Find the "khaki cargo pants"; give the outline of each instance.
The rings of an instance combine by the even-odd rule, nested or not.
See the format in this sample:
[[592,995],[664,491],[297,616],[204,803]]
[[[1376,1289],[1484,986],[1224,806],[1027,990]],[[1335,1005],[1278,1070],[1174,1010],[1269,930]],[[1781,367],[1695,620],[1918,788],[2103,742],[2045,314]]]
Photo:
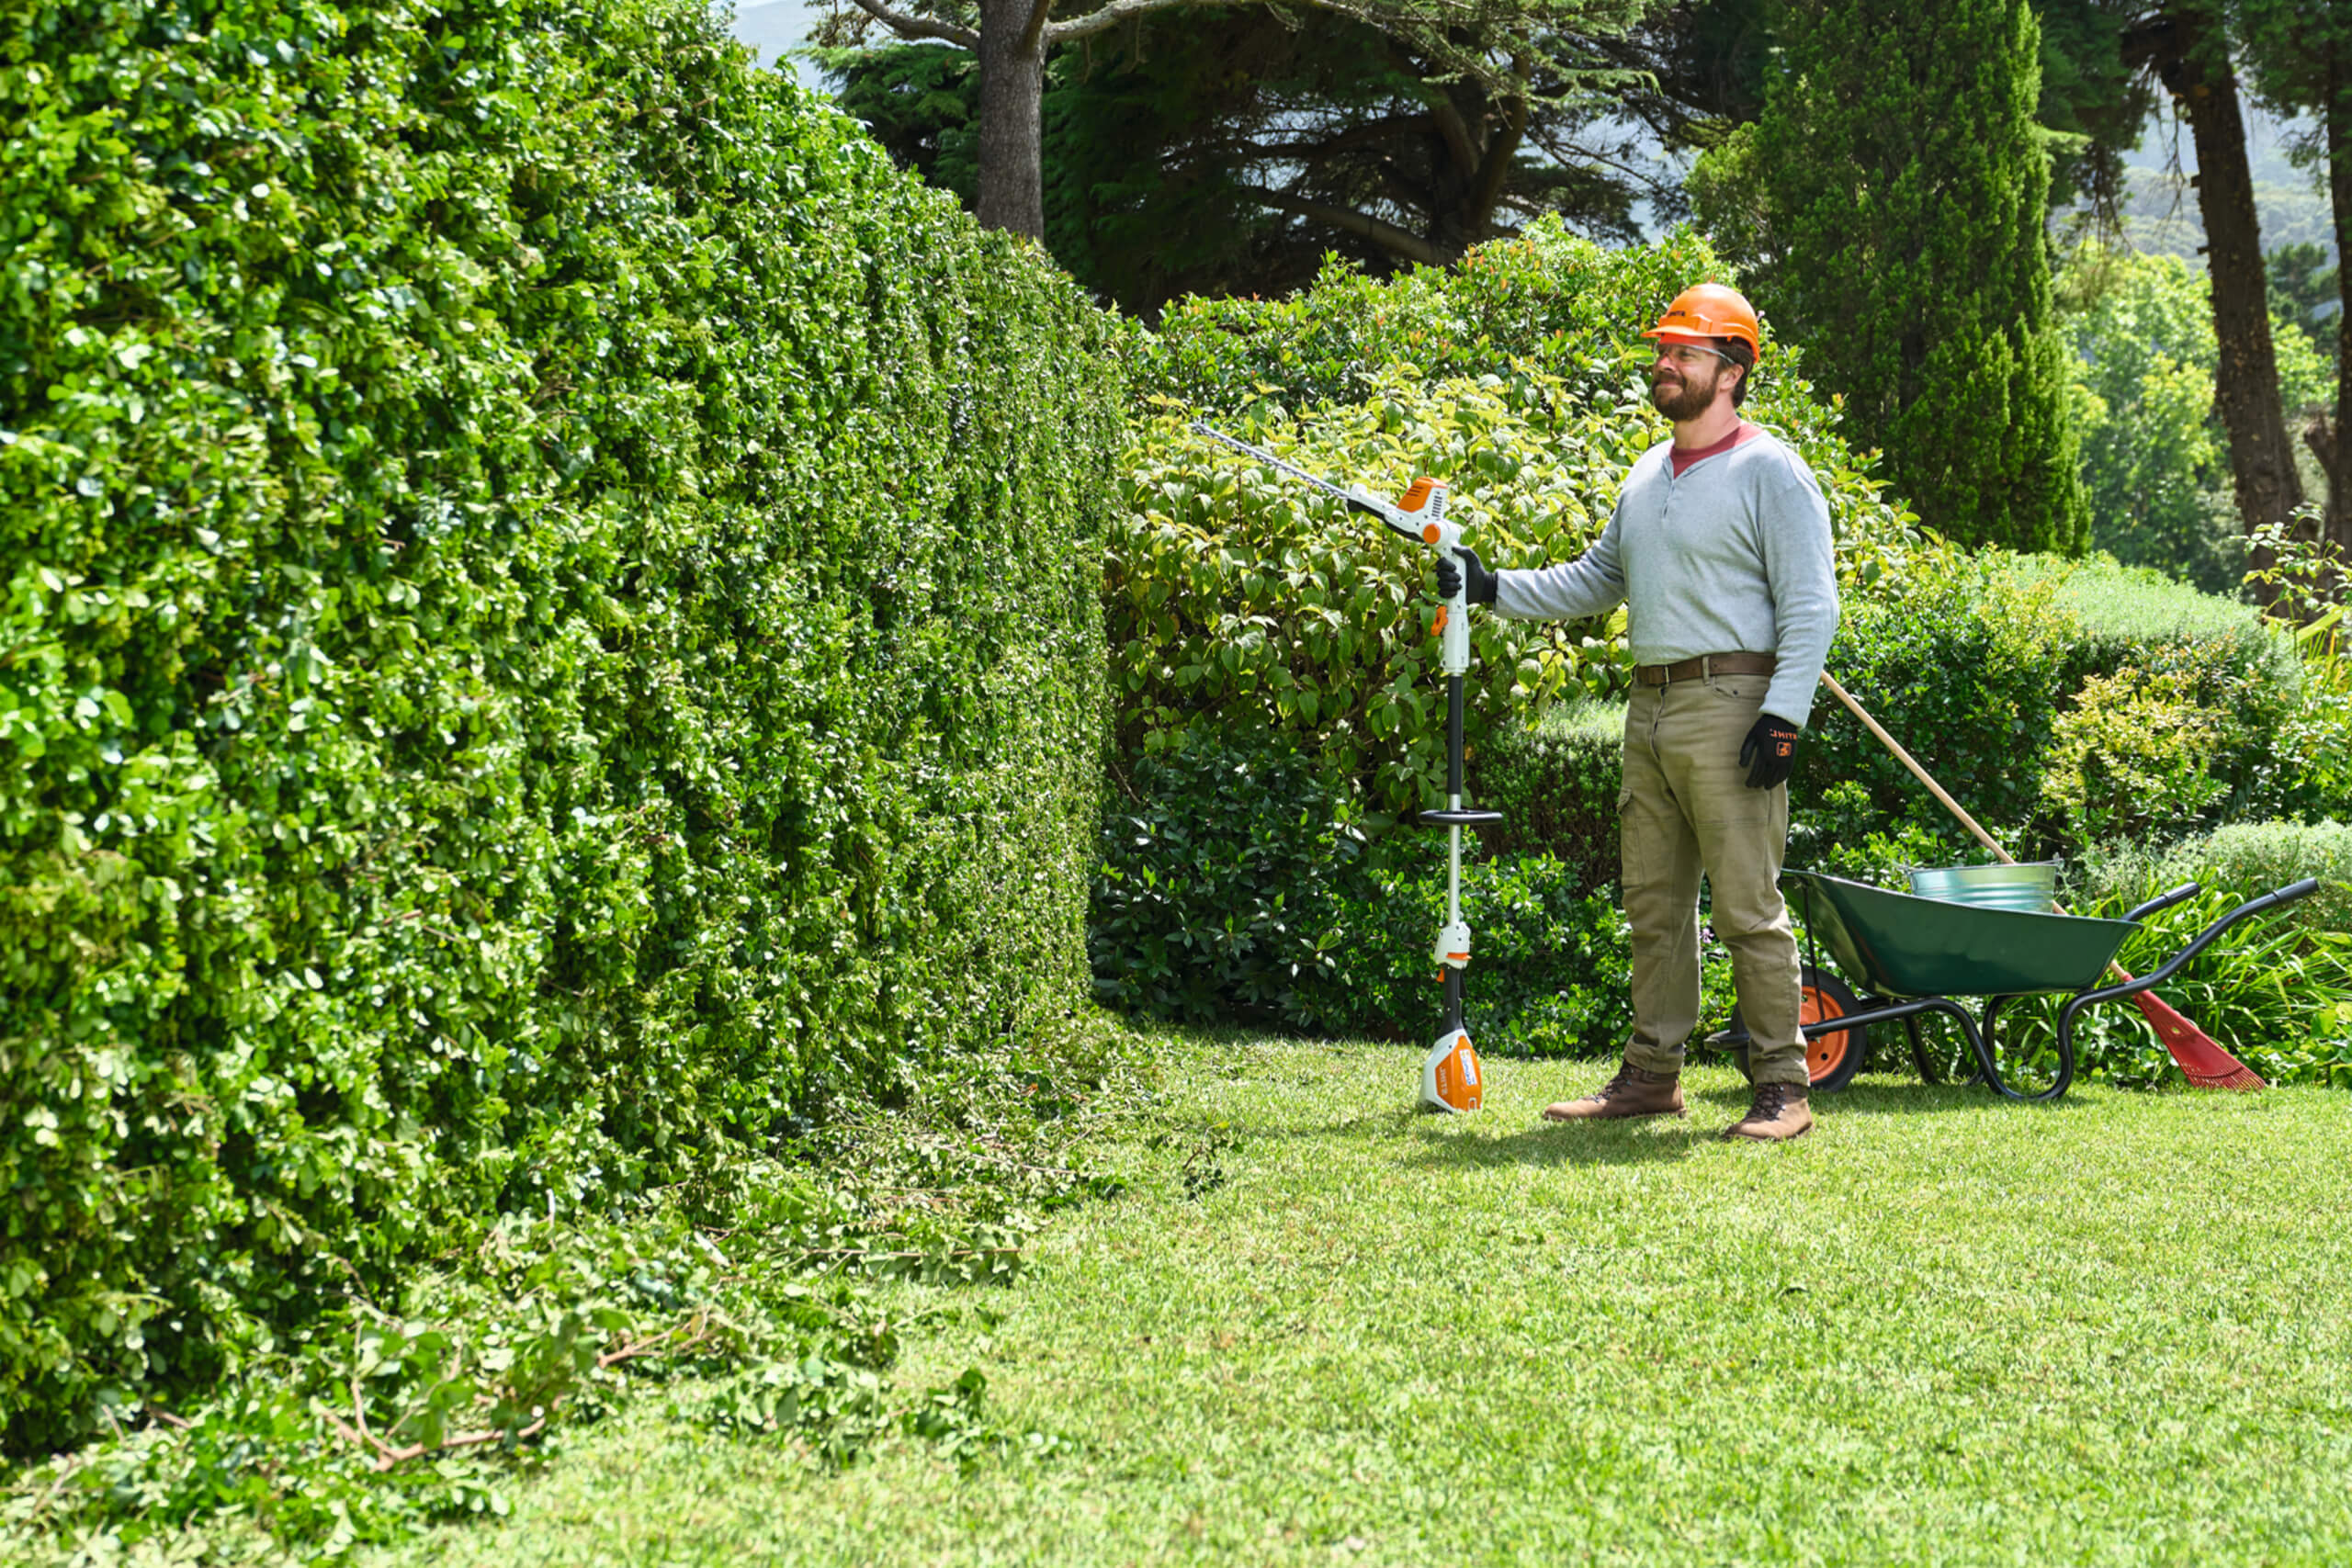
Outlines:
[[1737,754],[1760,709],[1770,676],[1721,674],[1634,689],[1625,726],[1620,810],[1623,901],[1632,931],[1634,1033],[1624,1055],[1632,1066],[1657,1073],[1679,1073],[1702,1005],[1698,903],[1702,871],[1712,892],[1712,927],[1732,954],[1738,1005],[1750,1037],[1749,1060],[1753,1081],[1805,1084],[1809,1078],[1799,1028],[1801,963],[1779,882],[1788,828],[1787,785],[1749,790]]

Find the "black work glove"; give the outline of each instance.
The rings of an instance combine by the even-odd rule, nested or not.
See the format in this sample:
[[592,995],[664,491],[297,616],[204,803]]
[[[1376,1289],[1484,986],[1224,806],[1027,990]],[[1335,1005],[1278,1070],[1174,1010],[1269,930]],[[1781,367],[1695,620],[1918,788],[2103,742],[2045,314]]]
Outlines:
[[1487,568],[1475,550],[1465,546],[1456,546],[1453,552],[1464,563],[1464,569],[1457,569],[1453,561],[1442,556],[1435,568],[1442,598],[1450,599],[1464,586],[1464,573],[1466,569],[1466,604],[1491,605],[1496,602],[1497,575]]
[[1792,771],[1799,731],[1773,715],[1761,713],[1743,740],[1737,761],[1749,769],[1745,784],[1750,789],[1767,789],[1784,784]]

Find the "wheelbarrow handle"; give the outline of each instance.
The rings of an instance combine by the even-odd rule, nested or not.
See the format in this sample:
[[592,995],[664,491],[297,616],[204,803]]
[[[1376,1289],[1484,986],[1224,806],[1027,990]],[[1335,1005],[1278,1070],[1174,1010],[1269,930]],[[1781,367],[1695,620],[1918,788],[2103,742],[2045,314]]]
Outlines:
[[2263,896],[2247,905],[2245,912],[2252,913],[2309,897],[2317,891],[2320,885],[2318,879],[2306,877]]
[[2201,892],[2200,884],[2192,881],[2180,886],[2129,910],[2120,918],[2129,921],[2136,921],[2172,907]]
[[[2082,993],[2067,1003],[2067,1015],[2083,1006],[2127,997],[2164,984],[2233,925],[2281,905],[2305,897],[2318,890],[2318,880],[2306,878],[2240,904],[2202,931],[2179,952],[2151,973],[2098,990]],[[2109,973],[2120,973],[2111,963]]]

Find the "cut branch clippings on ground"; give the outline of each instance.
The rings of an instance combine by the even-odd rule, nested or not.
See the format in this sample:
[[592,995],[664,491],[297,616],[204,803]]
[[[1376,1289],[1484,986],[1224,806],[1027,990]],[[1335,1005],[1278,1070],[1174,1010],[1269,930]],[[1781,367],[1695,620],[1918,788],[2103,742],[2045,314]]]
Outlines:
[[[532,1407],[535,1418],[524,1424],[462,1431],[435,1439],[397,1444],[372,1430],[368,1421],[361,1372],[355,1368],[350,1377],[351,1418],[322,1406],[318,1412],[326,1427],[345,1442],[368,1454],[370,1468],[379,1473],[430,1455],[503,1442],[523,1443],[545,1430],[558,1405],[571,1390],[558,1391]],[[726,1325],[708,1311],[698,1311],[684,1320],[649,1337],[622,1340],[594,1357],[594,1367],[602,1372],[641,1359],[683,1354],[716,1343]],[[464,1371],[462,1356],[455,1356],[440,1375],[442,1387],[456,1382]],[[474,1400],[475,1410],[492,1410],[506,1401],[485,1392]],[[393,1426],[393,1432],[416,1416],[413,1411]],[[173,1423],[185,1430],[187,1422]]]
[[598,1370],[608,1370],[622,1363],[646,1357],[679,1354],[716,1341],[720,1325],[707,1312],[698,1312],[688,1319],[650,1338],[627,1343],[596,1357]]
[[429,1444],[422,1441],[397,1448],[357,1428],[330,1410],[321,1412],[322,1419],[331,1430],[352,1445],[371,1452],[370,1468],[379,1472],[388,1472],[400,1465],[431,1454],[461,1450],[503,1441],[523,1441],[541,1432],[548,1424],[548,1415],[544,1413],[526,1426],[515,1428],[459,1433]]

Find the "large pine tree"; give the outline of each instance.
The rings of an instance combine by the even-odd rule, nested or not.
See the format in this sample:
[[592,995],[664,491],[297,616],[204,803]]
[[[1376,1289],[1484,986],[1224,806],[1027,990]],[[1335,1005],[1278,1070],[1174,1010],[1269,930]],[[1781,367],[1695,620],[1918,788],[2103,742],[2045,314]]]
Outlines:
[[1807,372],[1843,397],[1852,437],[1885,452],[1884,469],[1929,525],[1962,541],[2075,552],[2087,540],[2087,515],[2067,411],[2044,228],[2050,160],[2034,118],[2040,80],[2038,24],[2025,0],[1790,0],[1778,19],[1782,48],[1757,123],[1710,160],[1693,186],[1702,213],[1756,253],[1756,290],[1782,336],[1804,343]]

